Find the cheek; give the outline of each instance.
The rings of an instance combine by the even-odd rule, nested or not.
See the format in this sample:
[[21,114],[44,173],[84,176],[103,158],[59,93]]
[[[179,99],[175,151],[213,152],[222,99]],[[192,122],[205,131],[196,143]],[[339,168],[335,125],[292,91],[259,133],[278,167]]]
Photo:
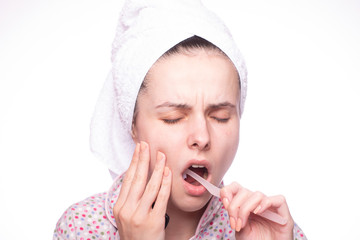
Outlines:
[[231,128],[227,129],[226,131],[222,131],[218,133],[215,140],[214,139],[215,143],[213,146],[217,149],[217,164],[216,162],[217,167],[216,176],[217,174],[216,181],[217,183],[221,183],[220,182],[232,163],[236,154],[238,148],[239,138],[239,125],[236,125]]
[[237,126],[233,128],[232,131],[228,131],[228,135],[229,143],[228,141],[229,146],[229,150],[228,151],[231,156],[232,161],[237,151],[239,142],[239,123],[235,125]]
[[177,164],[179,163],[179,151],[183,150],[184,148],[184,142],[185,142],[182,134],[173,130],[169,129],[164,130],[166,131],[153,131],[157,134],[153,134],[154,138],[151,142],[153,146],[153,151],[158,152],[156,151],[160,151],[164,153],[166,157],[166,165],[173,171],[178,168]]
[[160,121],[149,121],[145,123],[138,124],[137,128],[137,138],[139,141],[143,141],[147,142],[150,146],[151,160],[150,167],[150,171],[152,172],[156,163],[157,152],[159,151],[164,153],[166,157],[166,165],[173,169],[175,166],[177,152],[176,149],[180,149],[183,147],[184,139],[183,135],[183,131],[179,132],[166,126]]

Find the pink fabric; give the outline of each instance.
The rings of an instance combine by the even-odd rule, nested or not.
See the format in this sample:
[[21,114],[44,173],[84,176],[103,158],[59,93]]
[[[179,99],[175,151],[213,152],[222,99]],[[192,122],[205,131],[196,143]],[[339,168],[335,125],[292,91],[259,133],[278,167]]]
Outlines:
[[[99,193],[71,206],[67,209],[59,220],[54,231],[53,240],[61,240],[65,239],[74,240],[87,240],[98,239],[119,240],[120,238],[117,232],[115,220],[113,214],[113,208],[118,197],[122,183],[123,177],[121,176],[116,179],[107,193]],[[235,239],[235,232],[230,227],[228,214],[218,197],[212,197],[199,223],[195,235],[189,240]],[[299,227],[295,224],[294,229],[294,240],[306,240],[307,238]]]

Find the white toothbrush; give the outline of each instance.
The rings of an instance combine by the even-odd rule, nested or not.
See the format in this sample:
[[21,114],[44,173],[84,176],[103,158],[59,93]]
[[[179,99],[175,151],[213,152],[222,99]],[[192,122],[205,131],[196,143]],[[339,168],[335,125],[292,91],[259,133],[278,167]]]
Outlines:
[[[201,184],[213,195],[219,198],[221,198],[220,195],[220,188],[217,187],[211,183],[207,181],[194,172],[188,169],[184,171],[184,173],[189,175],[199,182]],[[266,211],[260,214],[256,214],[262,217],[272,221],[281,225],[285,225],[287,222],[288,221],[279,215],[271,211],[267,210]]]

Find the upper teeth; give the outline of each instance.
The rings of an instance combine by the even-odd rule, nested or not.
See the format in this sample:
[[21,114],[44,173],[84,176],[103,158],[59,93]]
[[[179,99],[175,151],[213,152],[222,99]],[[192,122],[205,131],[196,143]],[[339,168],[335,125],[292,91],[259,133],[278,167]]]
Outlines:
[[204,166],[202,165],[193,164],[192,167],[195,168],[204,168]]

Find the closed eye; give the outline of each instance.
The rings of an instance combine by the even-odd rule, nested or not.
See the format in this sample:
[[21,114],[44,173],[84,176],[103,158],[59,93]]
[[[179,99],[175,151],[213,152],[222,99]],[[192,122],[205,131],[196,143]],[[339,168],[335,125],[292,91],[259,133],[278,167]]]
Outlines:
[[220,123],[224,123],[228,122],[230,118],[225,118],[211,117],[213,119]]
[[178,118],[176,119],[162,119],[163,122],[167,124],[175,124],[179,122],[182,118]]

